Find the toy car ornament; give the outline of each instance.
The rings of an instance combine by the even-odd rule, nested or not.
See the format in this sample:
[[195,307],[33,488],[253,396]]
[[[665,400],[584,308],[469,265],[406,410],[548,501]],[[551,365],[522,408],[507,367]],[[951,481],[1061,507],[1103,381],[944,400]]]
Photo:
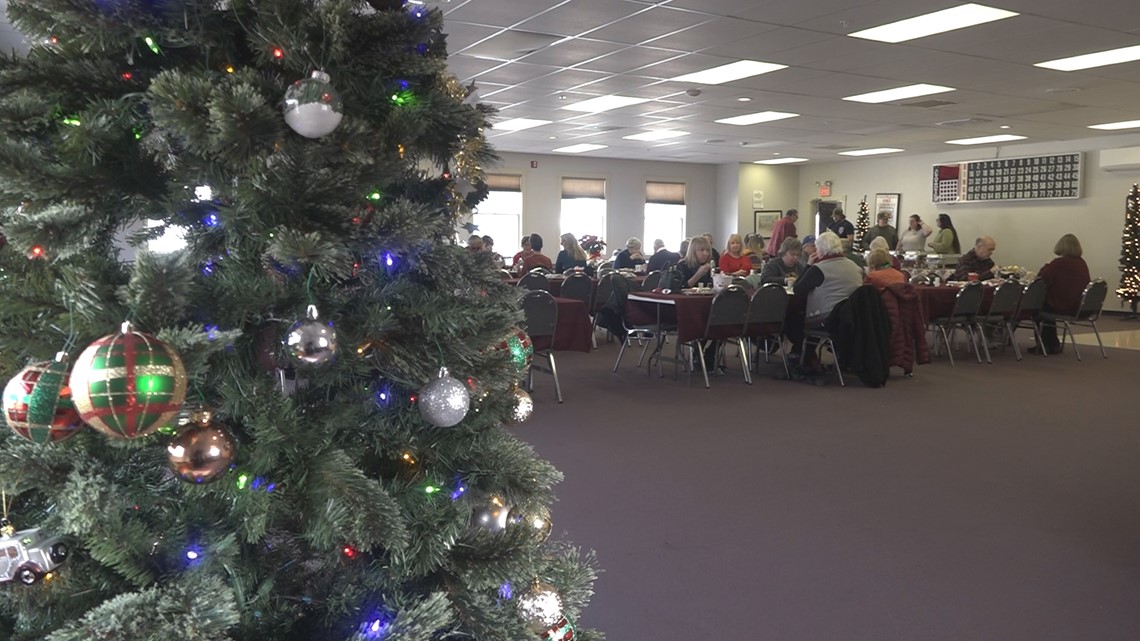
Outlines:
[[25,585],[33,585],[48,575],[65,561],[69,553],[69,546],[59,537],[51,536],[41,528],[28,529],[17,532],[8,519],[0,519],[0,584],[15,580]]

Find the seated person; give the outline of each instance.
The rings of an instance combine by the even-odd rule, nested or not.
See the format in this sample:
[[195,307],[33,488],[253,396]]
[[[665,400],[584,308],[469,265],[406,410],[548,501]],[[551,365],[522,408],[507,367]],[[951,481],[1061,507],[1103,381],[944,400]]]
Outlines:
[[765,255],[764,248],[763,236],[759,234],[749,234],[744,238],[745,249],[743,253],[749,258],[754,270],[762,267]]
[[[844,255],[843,244],[837,235],[829,231],[818,235],[816,242],[819,258],[816,263],[807,269],[794,285],[794,293],[797,298],[806,299],[801,322],[790,313],[786,326],[786,334],[792,342],[791,358],[798,359],[802,349],[806,329],[823,328],[835,306],[847,298],[863,284],[863,273],[861,268]],[[804,360],[804,365],[813,370],[819,370],[819,365],[813,354]]]
[[798,238],[790,237],[784,240],[780,247],[778,256],[766,262],[760,274],[761,285],[772,284],[777,284],[781,285],[792,284],[787,282],[788,276],[794,280],[803,275],[806,268],[800,261],[802,246]]
[[[1072,234],[1066,234],[1059,239],[1054,248],[1054,252],[1057,257],[1039,270],[1039,277],[1046,281],[1046,298],[1042,310],[1058,314],[1074,314],[1078,311],[1085,288],[1091,280],[1087,264],[1082,257],[1082,248],[1077,238]],[[1056,323],[1052,321],[1042,321],[1041,326],[1041,339],[1047,354],[1056,354],[1061,352],[1063,347],[1057,336]],[[1037,346],[1030,349],[1031,353],[1037,353]]]
[[635,237],[632,237],[627,240],[626,247],[615,256],[614,269],[632,269],[637,265],[646,263],[646,259],[641,250],[642,246],[641,240]]
[[718,267],[722,273],[732,276],[746,276],[751,273],[752,263],[750,259],[743,254],[744,245],[740,234],[731,234],[728,239],[725,251],[719,258],[718,263]]
[[514,271],[518,271],[522,269],[522,261],[532,253],[530,242],[530,235],[522,237],[520,244],[522,249],[511,258],[511,269]]
[[805,236],[802,242],[802,249],[800,261],[805,270],[809,266],[815,263],[818,258],[816,246],[816,236],[810,234]]
[[681,254],[667,250],[664,245],[664,241],[657,238],[654,242],[654,254],[647,260],[647,271],[651,272],[663,270],[674,265],[682,258]]
[[880,249],[887,253],[893,268],[897,270],[901,268],[901,263],[897,257],[890,254],[889,245],[888,241],[882,237],[876,237],[870,241],[868,249],[872,251]]
[[881,291],[894,284],[900,284],[907,281],[902,272],[895,268],[892,264],[890,255],[886,250],[878,248],[871,251],[868,260],[868,266],[871,270],[865,278],[866,284],[872,285]]
[[522,259],[522,271],[525,273],[537,267],[543,267],[549,270],[553,270],[553,264],[551,260],[541,253],[543,245],[543,241],[540,235],[536,233],[530,235],[530,249],[533,251]]
[[853,246],[853,242],[848,238],[842,238],[841,243],[843,250],[843,255],[860,267],[866,267],[866,262],[861,252],[854,251]]
[[685,288],[691,288],[700,285],[712,286],[712,274],[713,264],[711,260],[712,247],[708,240],[702,236],[696,236],[689,242],[687,256],[677,264],[676,270],[677,282],[673,285]]
[[554,264],[554,272],[560,274],[574,267],[587,268],[587,256],[574,235],[569,233],[564,233],[560,238],[562,249],[559,253]]
[[467,249],[472,252],[484,251],[484,242],[481,236],[472,234],[467,241]]
[[996,242],[992,237],[983,236],[976,239],[975,246],[959,258],[957,267],[950,280],[969,280],[969,273],[976,273],[979,280],[986,280],[995,277],[994,269],[995,264],[991,257],[996,248]]

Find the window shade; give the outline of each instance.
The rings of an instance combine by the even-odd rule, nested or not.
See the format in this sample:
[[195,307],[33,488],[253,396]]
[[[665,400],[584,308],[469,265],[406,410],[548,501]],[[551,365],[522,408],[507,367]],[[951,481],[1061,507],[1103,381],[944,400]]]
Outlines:
[[658,204],[681,205],[685,205],[685,184],[679,183],[646,182],[646,202]]
[[588,198],[605,199],[605,179],[576,178],[562,178],[562,198]]
[[487,174],[485,178],[488,189],[492,191],[502,191],[521,192],[521,175],[497,174]]

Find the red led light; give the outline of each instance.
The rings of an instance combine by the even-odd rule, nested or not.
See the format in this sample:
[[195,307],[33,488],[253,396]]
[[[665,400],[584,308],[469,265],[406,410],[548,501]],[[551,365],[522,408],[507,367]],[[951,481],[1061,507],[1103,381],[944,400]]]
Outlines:
[[121,74],[121,79],[126,80],[128,81],[133,79],[133,74],[130,72],[125,72]]
[[350,546],[344,546],[342,550],[343,555],[350,559],[355,559],[357,555],[357,551]]
[[277,59],[283,59],[284,55],[284,51],[278,47],[274,47],[272,51],[273,57]]
[[44,253],[44,249],[41,245],[36,245],[31,247],[29,251],[29,255],[34,258],[40,258]]

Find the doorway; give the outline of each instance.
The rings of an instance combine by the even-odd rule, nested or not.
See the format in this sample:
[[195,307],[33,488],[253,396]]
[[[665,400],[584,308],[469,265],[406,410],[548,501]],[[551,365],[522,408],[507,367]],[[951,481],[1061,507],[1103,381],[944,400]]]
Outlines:
[[832,213],[842,204],[838,201],[827,201],[815,198],[812,202],[812,210],[814,213],[814,235],[818,235],[821,231],[825,231],[832,222]]

